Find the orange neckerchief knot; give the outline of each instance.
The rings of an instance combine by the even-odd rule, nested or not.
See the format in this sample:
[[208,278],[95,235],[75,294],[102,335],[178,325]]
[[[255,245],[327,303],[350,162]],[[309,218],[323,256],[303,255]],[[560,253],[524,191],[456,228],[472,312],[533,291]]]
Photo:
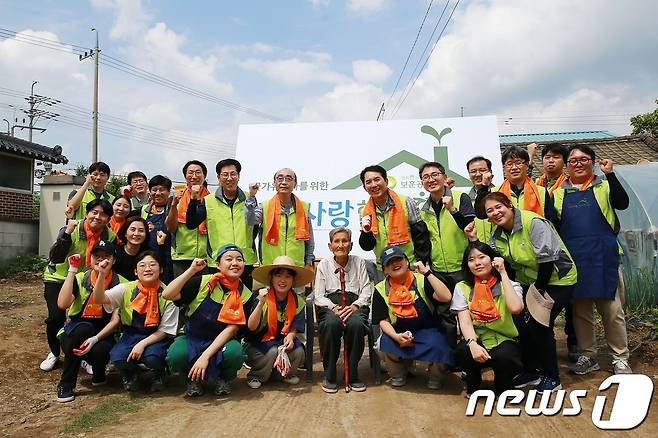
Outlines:
[[474,320],[484,323],[492,322],[500,319],[501,315],[497,308],[493,297],[492,288],[497,282],[497,278],[493,275],[486,281],[479,280],[476,276],[473,294],[469,308]]
[[[267,212],[267,220],[268,226],[266,232],[265,239],[268,244],[276,246],[279,242],[279,230],[281,214],[281,201],[278,195],[274,195],[270,200]],[[293,194],[292,199],[294,204],[295,216],[295,240],[310,240],[310,234],[308,224],[308,218],[301,200]]]
[[[523,206],[518,206],[523,210],[534,212],[544,218],[544,213],[540,201],[540,197],[535,183],[527,176],[525,176],[523,188],[523,193],[524,201]],[[498,190],[509,198],[511,199],[511,182],[506,178]]]
[[[186,215],[189,204],[191,200],[191,191],[188,185],[184,191],[182,196],[177,206],[177,220],[179,224],[186,224]],[[202,235],[207,235],[207,224],[205,220],[198,226],[198,233]],[[199,194],[202,199],[210,193],[206,187],[202,185]]]
[[114,216],[112,216],[109,221],[108,224],[109,228],[116,234],[117,234],[122,225],[126,222],[126,218],[117,218]]
[[[579,191],[585,191],[592,183],[595,177],[595,175],[593,172],[591,176],[580,185]],[[570,183],[573,185],[576,185],[571,181],[570,179]]]
[[418,315],[415,305],[415,301],[410,291],[410,290],[415,278],[411,271],[407,271],[406,275],[400,283],[396,279],[389,277],[390,286],[388,300],[390,308],[396,316],[402,318],[416,318]]
[[[95,304],[94,299],[93,289],[98,277],[98,272],[94,271],[91,271],[90,278],[90,293],[86,304],[83,310],[82,317],[89,318],[101,318],[103,315],[103,308],[102,304]],[[113,275],[111,272],[110,275],[107,275],[104,280],[104,287],[107,291],[112,281]]]
[[[568,178],[566,174],[562,173],[548,191],[550,196],[552,196],[556,190],[562,186],[562,185]],[[537,186],[547,187],[549,181],[545,173],[537,178],[535,182]]]
[[[394,205],[390,210],[390,218],[388,222],[388,245],[402,245],[410,242],[410,237],[407,220],[401,200],[398,194],[389,189],[388,194],[393,201]],[[371,220],[371,229],[374,235],[379,235],[378,222],[374,200],[371,196],[362,211],[362,216],[370,216]]]
[[217,320],[227,324],[242,325],[246,324],[246,317],[241,299],[241,295],[239,291],[240,279],[231,280],[222,273],[217,273],[208,281],[209,295],[214,290],[218,283],[228,290],[229,294],[221,308],[218,315]]
[[152,287],[148,287],[144,285],[138,280],[137,285],[139,292],[130,304],[130,308],[142,315],[146,313],[145,327],[154,327],[159,325],[160,321],[159,307],[158,292],[160,287],[159,283]]
[[[277,304],[275,292],[272,288],[269,288],[267,298],[267,331],[262,339],[264,343],[276,339],[278,322],[277,313]],[[290,331],[296,312],[296,300],[293,292],[288,290],[286,304],[284,325],[281,331],[282,334],[287,335]]]
[[100,237],[104,227],[100,227],[98,231],[93,231],[88,224],[87,220],[83,220],[83,228],[85,233],[86,241],[86,251],[85,266],[89,267],[91,264],[91,252],[96,243],[100,240]]

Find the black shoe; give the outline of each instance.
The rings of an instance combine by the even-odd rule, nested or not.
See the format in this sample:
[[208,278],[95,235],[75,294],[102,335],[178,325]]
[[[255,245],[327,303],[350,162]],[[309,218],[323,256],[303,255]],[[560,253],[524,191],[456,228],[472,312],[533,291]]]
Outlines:
[[75,399],[75,395],[73,389],[60,385],[58,385],[57,390],[57,401],[61,403],[69,402],[74,400]]
[[337,384],[333,382],[329,382],[329,381],[325,379],[322,383],[321,386],[322,390],[327,393],[336,393],[338,390],[338,386]]
[[138,388],[138,382],[137,378],[134,374],[133,376],[123,376],[122,379],[123,386],[124,390],[131,392],[136,391]]
[[107,384],[107,381],[106,376],[104,370],[102,371],[104,372],[95,372],[92,376],[92,386],[94,387],[98,387],[103,386]]
[[202,386],[199,382],[193,381],[189,381],[187,384],[186,396],[191,398],[195,397],[199,397],[203,395],[204,391]]
[[154,376],[152,380],[150,388],[150,392],[154,393],[155,392],[159,392],[163,391],[164,387],[164,380],[162,376]]
[[218,378],[215,385],[214,394],[218,396],[226,395],[230,395],[232,391],[231,383],[220,378]]
[[359,380],[356,380],[352,382],[351,381],[350,386],[351,390],[358,392],[362,392],[366,390],[366,386],[363,382]]

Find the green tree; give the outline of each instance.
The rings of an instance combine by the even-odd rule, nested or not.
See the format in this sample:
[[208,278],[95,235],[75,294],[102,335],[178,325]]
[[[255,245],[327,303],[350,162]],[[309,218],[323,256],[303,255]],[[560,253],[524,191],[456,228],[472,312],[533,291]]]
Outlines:
[[120,195],[119,190],[121,187],[127,185],[126,176],[120,175],[112,175],[109,179],[106,186],[106,190],[113,195],[117,196]]
[[86,177],[88,173],[88,167],[81,163],[77,165],[74,170],[75,174],[75,176],[79,176]]
[[[632,135],[637,135],[645,133],[650,134],[654,137],[658,138],[658,108],[651,112],[634,116],[630,120],[630,122],[633,127]],[[656,100],[656,104],[658,104],[658,100]]]

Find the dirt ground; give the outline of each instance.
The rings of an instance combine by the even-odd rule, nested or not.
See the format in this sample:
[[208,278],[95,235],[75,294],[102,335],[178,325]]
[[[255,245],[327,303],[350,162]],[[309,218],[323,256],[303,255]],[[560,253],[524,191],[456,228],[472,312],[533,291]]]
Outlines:
[[[394,436],[541,436],[655,436],[658,424],[658,396],[655,390],[647,419],[638,428],[627,432],[608,432],[597,429],[590,418],[600,383],[610,375],[610,358],[601,354],[602,371],[581,378],[568,372],[563,338],[559,340],[562,380],[565,390],[587,389],[588,396],[581,400],[583,411],[579,416],[565,417],[561,415],[532,417],[522,413],[520,417],[482,416],[482,405],[473,417],[464,416],[468,400],[462,395],[462,384],[457,374],[451,375],[442,391],[431,391],[425,388],[425,376],[422,370],[403,389],[394,390],[385,383],[374,387],[367,360],[362,360],[361,374],[368,387],[367,392],[326,394],[319,387],[322,375],[319,353],[315,351],[314,384],[304,382],[293,388],[281,383],[267,384],[257,391],[246,387],[243,368],[233,386],[233,394],[226,398],[207,394],[196,400],[183,398],[184,385],[171,380],[166,392],[154,396],[144,393],[126,395],[120,387],[120,379],[116,373],[108,375],[109,386],[92,390],[90,377],[81,371],[75,401],[61,405],[55,401],[55,388],[61,373],[59,368],[49,373],[39,371],[38,365],[48,352],[43,323],[46,313],[40,276],[25,274],[0,281],[0,377],[0,434],[4,436],[123,436],[154,437],[211,435],[286,436],[342,437],[373,436],[385,437]],[[643,342],[632,355],[631,364],[636,372],[648,375],[656,385],[658,375],[657,342]],[[130,408],[133,412],[121,412],[121,405]],[[86,424],[97,424],[91,431],[84,428]],[[82,417],[93,411],[92,419]],[[636,339],[641,333],[630,333]]]

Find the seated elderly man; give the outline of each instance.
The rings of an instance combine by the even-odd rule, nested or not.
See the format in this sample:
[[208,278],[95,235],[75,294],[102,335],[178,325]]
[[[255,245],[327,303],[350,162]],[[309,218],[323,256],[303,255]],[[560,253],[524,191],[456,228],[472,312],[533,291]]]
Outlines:
[[[344,337],[348,358],[348,384],[351,389],[358,392],[365,391],[365,385],[358,377],[358,364],[364,350],[369,311],[373,288],[367,273],[365,260],[349,254],[352,248],[351,231],[343,227],[332,229],[329,234],[329,248],[334,256],[322,260],[317,267],[314,289],[315,304],[319,321],[320,341],[323,354],[323,365],[325,373],[322,389],[328,393],[334,393],[338,391],[336,363],[340,353],[341,337]],[[343,289],[346,295],[343,300]]]

